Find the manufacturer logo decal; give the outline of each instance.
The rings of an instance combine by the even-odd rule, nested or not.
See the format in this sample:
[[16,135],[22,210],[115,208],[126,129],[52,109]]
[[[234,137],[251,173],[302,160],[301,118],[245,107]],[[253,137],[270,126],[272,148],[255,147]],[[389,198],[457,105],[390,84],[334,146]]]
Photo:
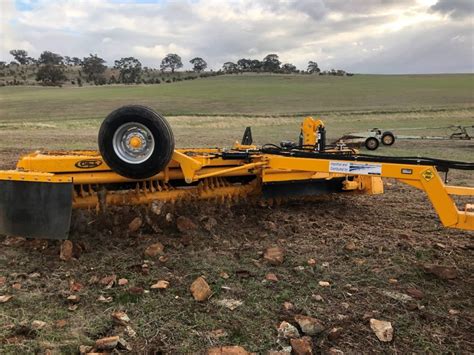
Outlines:
[[79,161],[74,165],[78,168],[83,169],[92,169],[97,167],[101,165],[103,161],[95,159],[90,159],[88,160],[83,160]]
[[346,173],[362,175],[381,175],[381,165],[379,164],[362,163],[344,162],[330,161],[329,172],[340,173]]
[[434,176],[434,175],[433,171],[429,170],[425,170],[422,174],[423,178],[427,181],[430,181]]

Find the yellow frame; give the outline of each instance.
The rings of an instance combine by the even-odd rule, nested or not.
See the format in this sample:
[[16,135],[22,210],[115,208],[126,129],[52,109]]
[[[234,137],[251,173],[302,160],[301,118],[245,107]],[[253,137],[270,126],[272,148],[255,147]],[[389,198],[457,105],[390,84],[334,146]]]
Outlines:
[[[376,194],[384,193],[382,178],[392,178],[424,191],[427,195],[444,226],[459,229],[474,230],[474,204],[466,204],[465,209],[460,212],[450,195],[474,196],[474,187],[445,186],[434,166],[404,164],[342,161],[335,159],[303,158],[268,154],[257,152],[248,155],[248,159],[224,159],[219,155],[223,150],[216,148],[192,148],[190,149],[177,149],[173,152],[172,159],[164,170],[151,178],[143,180],[128,179],[112,171],[103,160],[99,152],[93,151],[65,151],[35,152],[21,158],[17,165],[17,170],[0,171],[0,180],[6,180],[57,183],[70,183],[76,186],[74,193],[73,208],[98,208],[100,204],[146,204],[156,200],[173,201],[189,198],[214,198],[218,199],[235,198],[261,193],[262,184],[278,182],[305,180],[330,180],[336,178],[344,178],[342,190],[353,193]],[[324,126],[322,121],[306,116],[301,126],[304,145],[316,145],[318,127]],[[132,190],[106,193],[103,197],[99,191],[100,184],[134,183],[136,187]],[[230,184],[223,178],[231,176],[254,176],[253,182],[246,184]],[[331,168],[338,165],[344,166],[351,165],[357,168],[358,164],[369,166],[369,170],[343,171]],[[184,189],[176,189],[167,184],[171,180],[184,180],[187,184],[195,183],[192,187]],[[235,143],[233,151],[255,151],[257,146]],[[339,150],[329,150],[325,153],[342,152]]]

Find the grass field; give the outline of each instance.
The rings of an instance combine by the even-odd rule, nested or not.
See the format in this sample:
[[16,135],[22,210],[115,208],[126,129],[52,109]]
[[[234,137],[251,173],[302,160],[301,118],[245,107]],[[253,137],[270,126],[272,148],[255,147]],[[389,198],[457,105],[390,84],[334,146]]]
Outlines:
[[[97,339],[118,334],[129,342],[133,353],[202,353],[213,345],[239,345],[259,354],[280,349],[276,329],[282,320],[295,324],[295,315],[302,314],[318,318],[324,325],[324,331],[310,339],[316,354],[334,354],[333,347],[347,354],[372,353],[473,353],[472,333],[473,315],[472,281],[473,233],[443,228],[423,192],[390,180],[382,196],[324,196],[318,201],[293,201],[271,206],[245,201],[229,206],[210,203],[167,205],[156,215],[146,208],[109,209],[104,215],[93,211],[75,213],[70,237],[75,246],[75,258],[67,263],[58,259],[59,241],[17,240],[0,235],[0,295],[13,295],[12,299],[0,305],[0,353],[78,353],[79,345],[93,345]],[[446,135],[450,130],[437,128],[453,124],[474,125],[474,75],[316,77],[275,75],[221,77],[152,86],[118,86],[71,88],[0,87],[0,168],[12,167],[19,154],[33,149],[96,148],[97,127],[108,112],[125,103],[147,104],[167,115],[179,146],[229,146],[241,137],[245,126],[252,125],[255,141],[260,144],[298,138],[300,120],[305,113],[323,117],[331,140],[347,132],[379,127],[401,134]],[[397,141],[394,146],[375,151],[385,155],[420,155],[474,161],[474,141]],[[190,283],[201,274],[206,277],[214,295],[205,303],[194,302],[189,292]],[[379,342],[368,325],[371,317],[392,322],[395,338],[389,343]],[[261,257],[266,248],[277,245],[284,249],[285,259],[282,265],[270,265]],[[456,277],[447,279],[425,272],[425,264],[438,264],[456,269]],[[119,310],[127,312],[135,337],[111,320],[111,313]],[[150,244],[160,241],[165,247],[165,259],[150,259],[142,254]],[[473,186],[474,178],[470,172],[451,172],[452,182]],[[128,285],[108,287],[96,281],[111,275],[128,279]],[[198,228],[182,233],[175,223],[180,215],[191,219]],[[170,280],[170,287],[162,292],[148,291],[157,280]],[[239,300],[243,304],[232,311],[216,303],[223,299]],[[137,216],[145,222],[138,231],[130,232],[128,225]],[[73,309],[66,298],[73,293],[81,297]],[[42,329],[33,329],[34,319],[46,322]],[[278,282],[264,280],[268,272],[276,274]],[[330,281],[330,287],[320,287],[320,280]],[[283,302],[290,302],[294,308],[284,309]],[[340,330],[337,337],[329,334],[336,328]],[[415,290],[419,296],[405,298]],[[207,228],[212,217],[217,224]],[[103,303],[98,296],[110,299]]]
[[445,109],[455,107],[473,107],[474,75],[392,76],[362,75],[351,77],[341,77],[298,75],[233,75],[215,77],[202,80],[155,85],[93,87],[76,88],[0,87],[1,106],[0,117],[1,122],[13,120],[27,121],[31,120],[80,119],[101,118],[113,108],[125,103],[138,103],[150,105],[166,115],[281,115],[290,115],[350,111],[410,111],[424,109]]
[[[68,88],[12,87],[0,87],[0,149],[77,148],[95,148],[97,131],[101,121],[109,112],[120,105],[133,103],[149,105],[169,117],[175,133],[178,146],[215,145],[229,145],[240,137],[246,125],[253,125],[255,138],[258,143],[276,142],[280,140],[297,139],[299,121],[306,114],[320,116],[326,121],[330,138],[336,138],[347,131],[359,131],[375,127],[390,129],[420,127],[436,127],[454,124],[468,125],[474,123],[474,75],[389,76],[363,75],[351,77],[319,77],[303,75],[232,75],[178,83],[154,85]],[[446,134],[446,130],[427,130],[410,132],[405,130],[400,134]],[[403,154],[406,146],[397,146],[384,153]],[[453,152],[440,150],[443,157],[447,157]],[[422,149],[419,154],[424,154],[429,149]]]

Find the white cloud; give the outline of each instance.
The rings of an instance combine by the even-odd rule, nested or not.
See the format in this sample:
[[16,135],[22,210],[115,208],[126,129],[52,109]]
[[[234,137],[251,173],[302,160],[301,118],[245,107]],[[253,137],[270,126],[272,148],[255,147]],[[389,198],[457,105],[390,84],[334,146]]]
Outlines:
[[178,46],[173,43],[169,43],[171,44],[165,46],[163,45],[156,45],[151,47],[141,46],[134,46],[133,49],[134,54],[141,58],[161,59],[170,53],[179,53],[180,56],[189,56],[191,52],[189,49]]
[[[167,1],[155,3],[136,3],[132,0],[123,1],[105,0],[40,0],[22,3],[29,5],[22,8],[12,0],[0,0],[1,32],[0,59],[11,61],[8,50],[19,48],[27,49],[32,56],[37,56],[44,50],[51,50],[65,55],[82,57],[94,52],[103,57],[111,64],[117,58],[133,55],[140,59],[144,65],[156,67],[167,53],[178,53],[182,58],[186,68],[190,68],[188,61],[196,55],[208,60],[210,68],[219,69],[225,61],[237,61],[240,57],[262,59],[267,53],[278,53],[282,62],[291,62],[303,70],[309,60],[316,60],[324,70],[336,67],[357,72],[413,72],[434,70],[449,71],[472,71],[473,16],[463,0],[383,0],[271,0],[247,0],[235,1],[211,0]],[[406,59],[406,53],[417,53],[421,56],[428,51],[429,57]],[[425,43],[417,43],[417,38],[423,38]],[[426,61],[427,65],[418,65],[419,61]],[[418,51],[421,46],[425,52]]]

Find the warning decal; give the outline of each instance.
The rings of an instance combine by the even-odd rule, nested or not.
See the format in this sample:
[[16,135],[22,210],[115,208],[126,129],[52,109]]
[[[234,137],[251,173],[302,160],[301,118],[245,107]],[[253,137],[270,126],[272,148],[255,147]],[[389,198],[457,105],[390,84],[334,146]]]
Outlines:
[[350,162],[330,161],[329,172],[340,173],[345,173],[365,175],[381,175],[381,164],[360,163]]
[[422,174],[423,178],[427,181],[429,181],[434,177],[434,173],[429,169],[427,170],[425,170]]

